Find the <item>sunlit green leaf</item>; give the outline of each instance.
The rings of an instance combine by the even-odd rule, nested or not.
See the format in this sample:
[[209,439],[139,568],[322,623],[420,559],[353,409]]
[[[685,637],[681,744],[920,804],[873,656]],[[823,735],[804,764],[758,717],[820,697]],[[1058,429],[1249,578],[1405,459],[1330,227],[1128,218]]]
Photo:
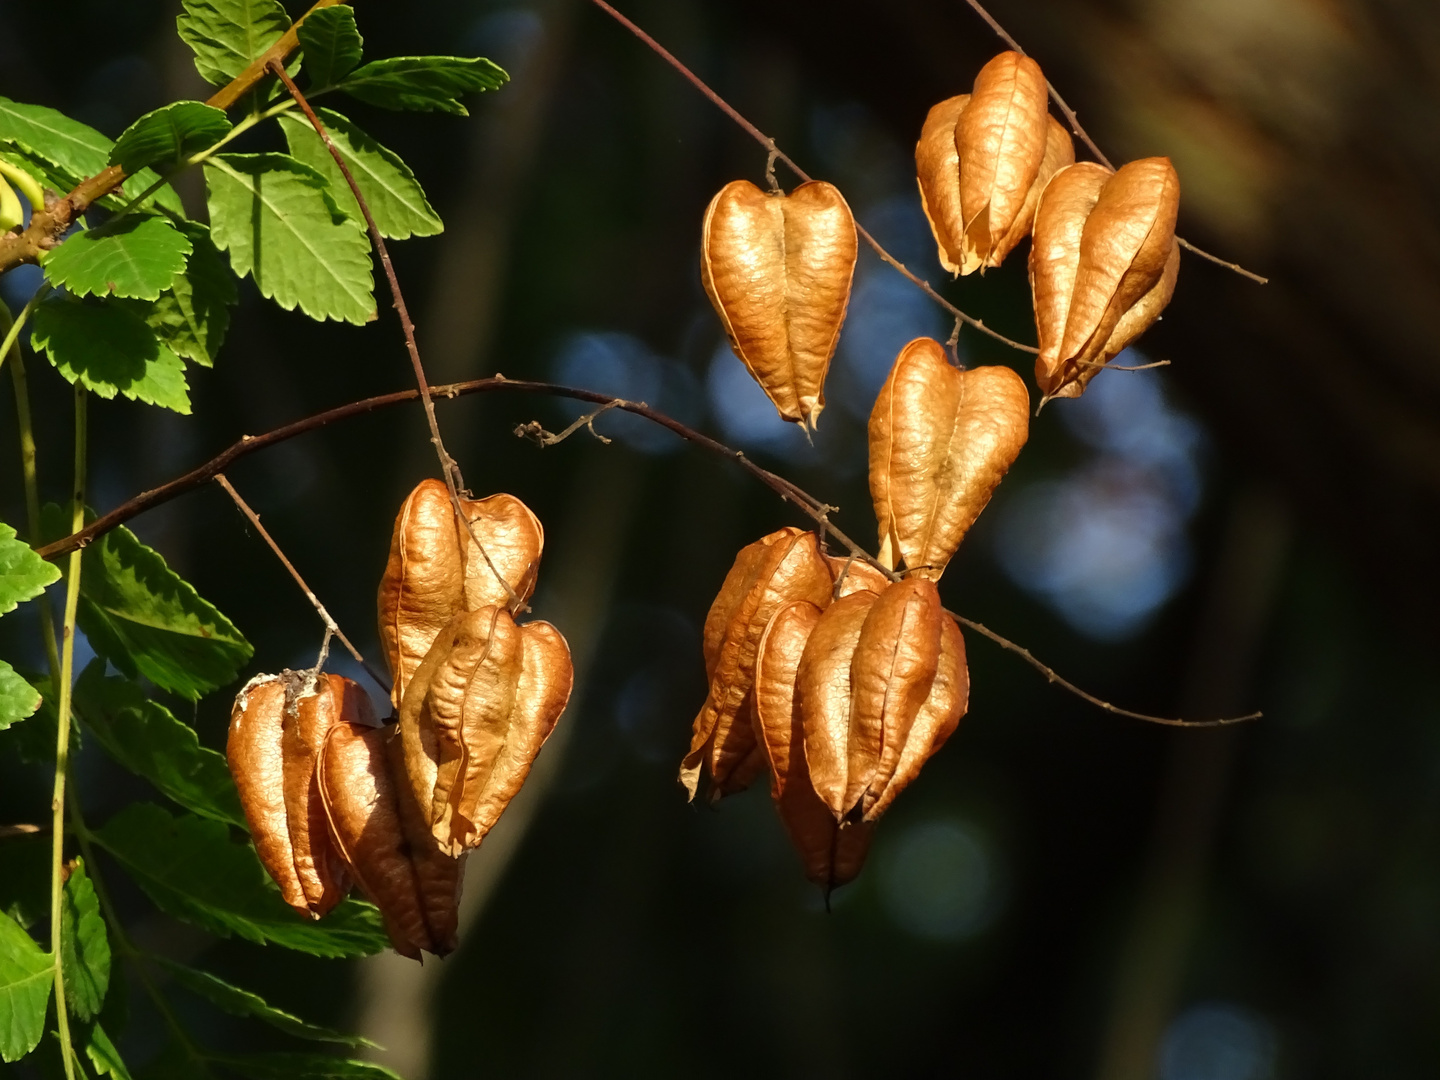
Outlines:
[[194,813],[243,828],[248,827],[224,755],[200,745],[195,731],[157,703],[147,699],[139,686],[125,679],[104,677],[104,663],[97,660],[86,666],[75,686],[75,707],[86,726],[105,750],[121,765],[152,783],[160,792]]
[[157,166],[163,171],[178,164],[182,159],[214,144],[230,131],[231,125],[223,110],[195,101],[180,101],[163,107],[146,114],[132,124],[117,139],[109,154],[110,163],[119,165],[131,174],[142,167]]
[[37,833],[8,837],[0,841],[0,912],[15,920],[22,928],[28,929],[50,915],[50,865],[52,854],[52,839],[47,833]]
[[330,86],[353,70],[362,58],[363,41],[357,29],[354,12],[348,5],[338,5],[313,11],[297,27],[297,36],[304,55],[304,68],[309,77],[311,89]]
[[226,1056],[214,1059],[225,1067],[253,1080],[404,1080],[397,1073],[377,1064],[315,1054],[283,1053],[268,1053],[239,1056]]
[[331,318],[361,324],[376,318],[369,242],[363,227],[346,216],[331,196],[324,176],[286,154],[269,154],[217,155],[206,163],[212,236],[218,247],[227,252],[236,275],[251,275],[259,291],[288,311],[298,307],[313,319]]
[[[24,724],[14,724],[7,729],[0,730],[0,753],[12,753],[26,764],[53,767],[56,738],[56,713],[49,678],[27,671],[19,674],[41,694],[41,702],[29,719]],[[78,731],[71,729],[71,754],[77,753]]]
[[113,1043],[102,1026],[97,1022],[89,1029],[89,1036],[85,1043],[85,1052],[97,1074],[101,1076],[109,1076],[117,1080],[131,1080],[131,1076]]
[[111,956],[105,925],[94,888],[85,871],[83,860],[76,859],[62,890],[61,915],[62,941],[62,962],[64,970],[66,999],[73,1014],[82,1021],[93,1020],[103,1006],[110,976]]
[[154,215],[131,215],[117,222],[73,235],[51,252],[44,264],[46,277],[53,285],[62,286],[75,295],[111,295],[155,301],[184,269],[192,248],[191,241],[166,217]]
[[42,949],[29,934],[7,915],[0,913],[0,1061],[13,1062],[26,1055],[38,1045],[43,1034],[46,1013],[54,972],[53,958]]
[[229,308],[237,302],[236,280],[225,260],[210,239],[209,229],[197,222],[186,221],[176,225],[191,241],[193,248],[184,272],[173,280],[170,287],[153,303],[139,301],[123,302],[155,332],[160,341],[178,355],[206,367],[212,366],[228,329],[230,318]]
[[[413,173],[399,156],[369,136],[344,116],[326,108],[316,110],[364,196],[382,236],[393,239],[405,239],[412,235],[435,235],[443,230],[442,222],[429,203]],[[363,220],[357,203],[337,165],[307,118],[289,112],[279,117],[292,155],[327,178],[334,200],[356,221]]]
[[463,116],[469,114],[459,99],[464,94],[498,88],[510,78],[505,71],[487,59],[438,56],[396,57],[371,62],[350,74],[338,84],[340,89],[361,100],[387,109],[407,111],[441,111]]
[[118,859],[156,905],[174,917],[191,922],[223,937],[234,934],[255,942],[269,942],[316,955],[333,957],[367,955],[386,949],[388,941],[375,908],[349,899],[318,923],[303,919],[287,906],[264,873],[250,845],[234,843],[223,824],[183,813],[175,818],[156,805],[137,802],[125,808],[96,833],[99,842]]
[[17,722],[33,715],[41,703],[40,693],[15,671],[8,662],[0,660],[0,732]]
[[57,110],[42,106],[20,103],[0,96],[0,142],[18,144],[78,178],[86,178],[107,168],[111,142],[107,137],[89,126],[66,116]]
[[176,25],[180,38],[195,51],[196,68],[205,80],[215,85],[223,85],[245,70],[252,61],[277,41],[290,26],[290,20],[279,0],[184,0]]
[[39,595],[60,577],[60,569],[40,558],[29,545],[18,539],[15,529],[0,522],[0,615],[12,611],[22,602]]
[[32,319],[32,342],[68,381],[80,383],[102,398],[113,398],[118,392],[126,397],[189,414],[190,405],[182,360],[163,344],[151,329],[126,306],[102,302],[81,302],[55,296],[37,306]]

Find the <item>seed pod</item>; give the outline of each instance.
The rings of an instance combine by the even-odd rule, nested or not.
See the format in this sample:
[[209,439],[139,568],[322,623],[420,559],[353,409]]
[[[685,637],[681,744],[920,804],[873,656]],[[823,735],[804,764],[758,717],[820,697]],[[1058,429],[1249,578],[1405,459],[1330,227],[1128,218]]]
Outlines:
[[1056,170],[1074,161],[1073,145],[1067,132],[1047,112],[1047,86],[1037,63],[1014,52],[1003,52],[986,64],[977,76],[972,93],[947,99],[930,109],[916,147],[916,168],[923,206],[936,239],[941,263],[954,275],[969,274],[984,267],[998,267],[1009,252],[1029,233],[1039,193]]
[[464,567],[465,608],[472,611],[489,605],[510,606],[511,598],[500,578],[504,578],[521,602],[528,600],[534,591],[544,543],[543,527],[531,510],[517,497],[501,493],[478,500],[461,500],[472,530],[483,546],[483,553],[467,529],[459,531]]
[[703,285],[722,322],[733,349],[785,419],[813,429],[824,405],[823,385],[845,316],[857,254],[857,232],[852,214],[839,190],[826,182],[804,182],[787,195],[766,193],[743,179],[726,185],[713,199],[706,212],[702,233],[701,276]]
[[691,747],[683,761],[679,779],[693,799],[702,763],[707,767],[716,797],[745,788],[764,767],[764,755],[756,743],[752,715],[755,654],[766,623],[780,605],[800,599],[824,605],[834,587],[829,565],[819,551],[816,534],[786,527],[742,549],[706,620],[706,647],[718,639],[712,632],[726,615],[723,634],[713,648],[714,664],[706,657],[711,676],[708,696],[694,722]]
[[297,872],[286,812],[283,743],[283,729],[286,700],[286,677],[278,675],[259,675],[251,679],[235,698],[227,742],[227,759],[260,862],[279,887],[283,900],[298,912],[308,917],[312,914]]
[[853,879],[862,867],[873,828],[867,823],[838,823],[813,788],[806,760],[801,719],[794,706],[797,670],[810,635],[821,616],[821,608],[803,600],[780,608],[770,620],[762,637],[756,664],[755,709],[757,733],[771,768],[771,793],[785,828],[801,857],[808,878],[828,891]]
[[319,761],[320,790],[333,842],[344,856],[357,883],[379,909],[394,948],[403,955],[419,961],[422,949],[442,956],[453,949],[461,865],[428,844],[412,844],[405,835],[396,788],[388,764],[386,741],[394,731],[338,722],[328,733]]
[[319,790],[316,764],[327,733],[334,724],[343,722],[369,727],[377,726],[369,699],[356,682],[335,674],[321,674],[314,680],[293,686],[286,705],[282,739],[285,808],[297,875],[311,911],[318,919],[334,907],[348,891],[350,883],[346,864],[329,840],[327,822]]
[[1079,395],[1092,376],[1158,317],[1173,293],[1179,258],[1174,232],[1179,196],[1178,177],[1167,158],[1149,158],[1129,163],[1114,173],[1087,162],[1060,171],[1045,191],[1037,211],[1030,269],[1040,351],[1036,365],[1037,382],[1046,397]]
[[1010,369],[994,365],[962,371],[950,365],[942,346],[929,338],[914,339],[901,351],[877,399],[869,420],[870,488],[879,525],[880,561],[893,568],[899,559],[914,573],[937,581],[962,540],[1025,443],[1028,433],[1029,397],[1023,381]]
[[835,582],[835,589],[831,597],[838,599],[859,591],[868,590],[878,594],[891,584],[889,577],[864,560],[837,556],[826,556]]

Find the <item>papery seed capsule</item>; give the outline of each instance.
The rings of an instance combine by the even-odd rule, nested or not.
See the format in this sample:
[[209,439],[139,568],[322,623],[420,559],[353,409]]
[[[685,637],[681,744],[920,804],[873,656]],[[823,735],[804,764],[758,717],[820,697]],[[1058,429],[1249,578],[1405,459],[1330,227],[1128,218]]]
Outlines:
[[510,606],[511,598],[500,578],[509,583],[513,592],[523,604],[534,592],[544,541],[543,527],[531,510],[518,498],[504,493],[477,500],[461,500],[478,545],[467,530],[461,530],[460,539],[463,554],[466,610],[475,610],[489,605]]
[[440,851],[431,832],[426,813],[416,801],[410,784],[406,783],[404,744],[399,732],[393,726],[386,730],[385,741],[386,760],[399,814],[399,818],[418,886],[420,903],[426,925],[440,955],[453,951],[458,943],[459,911],[467,852],[455,858]]
[[765,767],[763,754],[755,742],[751,712],[755,654],[766,623],[779,605],[800,599],[824,605],[834,587],[830,569],[814,534],[787,527],[741,550],[705,624],[707,649],[715,639],[710,632],[718,625],[717,612],[729,614],[723,634],[714,647],[714,658],[707,698],[694,722],[691,747],[682,764],[679,779],[693,799],[702,762],[709,771],[714,791],[721,795],[744,788]]
[[838,599],[858,591],[867,590],[878,593],[884,590],[891,582],[886,575],[864,560],[831,555],[826,557],[831,569],[835,585],[835,590],[832,595],[833,599]]
[[951,365],[940,343],[921,337],[902,349],[875,403],[869,422],[870,488],[879,526],[881,562],[892,567],[901,559],[912,572],[936,581],[1025,443],[1028,433],[1029,396],[1022,379],[1007,367],[989,366],[962,371]]
[[824,405],[823,386],[847,308],[857,251],[857,232],[851,211],[839,191],[827,182],[804,182],[787,195],[766,193],[743,179],[726,185],[709,204],[702,229],[701,281],[721,320],[733,349],[785,419],[813,429]]
[[945,100],[932,107],[927,114],[915,152],[917,180],[924,212],[937,242],[939,261],[952,276],[959,276],[965,257],[963,214],[960,196],[960,160],[955,138],[955,129],[961,115],[968,106],[971,95],[963,94]]
[[[320,789],[333,841],[344,856],[357,883],[378,908],[395,949],[403,955],[419,961],[421,950],[443,955],[454,947],[455,904],[459,897],[459,862],[436,851],[432,845],[414,845],[406,839],[396,789],[388,764],[386,742],[394,730],[341,723],[331,727],[319,760]],[[436,881],[444,882],[447,874],[454,874],[455,886],[436,888]],[[427,860],[424,875],[416,867]]]

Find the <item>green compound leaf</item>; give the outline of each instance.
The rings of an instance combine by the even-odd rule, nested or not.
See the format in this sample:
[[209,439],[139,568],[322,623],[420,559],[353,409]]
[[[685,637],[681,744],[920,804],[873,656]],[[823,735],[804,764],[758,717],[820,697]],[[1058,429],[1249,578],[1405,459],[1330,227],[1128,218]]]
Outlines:
[[235,986],[212,974],[160,958],[155,959],[172,974],[176,982],[209,1001],[218,1008],[233,1015],[256,1018],[290,1035],[314,1041],[334,1043],[356,1047],[377,1047],[375,1043],[360,1036],[348,1035],[323,1026],[307,1022],[268,1003],[258,995]]
[[73,235],[48,255],[44,263],[46,277],[53,285],[62,286],[75,295],[118,296],[155,301],[184,269],[193,244],[167,217],[131,215],[116,223]]
[[257,943],[269,942],[318,956],[341,957],[373,954],[389,946],[378,913],[372,906],[348,899],[319,923],[303,919],[287,906],[262,869],[250,845],[232,843],[226,825],[186,814],[174,818],[155,804],[135,803],[125,808],[95,834],[102,846],[119,860],[160,910],[224,937],[234,934]]
[[14,610],[19,603],[36,597],[60,577],[60,569],[40,558],[29,545],[18,539],[16,531],[8,525],[0,523],[0,615]]
[[33,715],[41,703],[41,694],[15,671],[8,662],[0,660],[0,732],[17,722]]
[[[430,236],[443,232],[443,223],[430,205],[418,181],[399,156],[369,136],[341,114],[325,109],[316,110],[365,198],[381,234],[390,239],[405,239],[413,235]],[[325,176],[335,201],[356,221],[363,220],[360,209],[337,165],[311,124],[305,117],[288,112],[279,116],[292,156]]]
[[223,110],[195,101],[181,101],[147,113],[128,127],[116,141],[109,154],[109,163],[121,166],[130,175],[141,168],[154,165],[166,169],[179,164],[183,158],[215,144],[231,130],[231,125]]
[[402,111],[438,111],[464,116],[469,114],[459,99],[461,94],[496,89],[510,78],[505,71],[487,59],[437,56],[399,57],[370,62],[338,83],[339,88],[362,101],[388,109]]
[[215,85],[223,85],[245,70],[249,63],[276,42],[290,26],[290,20],[279,0],[184,0],[182,13],[175,21],[179,37],[195,51],[195,65],[203,79]]
[[224,1067],[252,1080],[404,1080],[397,1073],[377,1064],[315,1054],[285,1053],[268,1053],[251,1055],[218,1057],[213,1059]]
[[54,973],[53,959],[8,915],[0,914],[0,1061],[13,1062],[31,1052],[39,1043],[44,1033],[44,1024]]
[[212,235],[217,246],[228,252],[236,276],[251,275],[262,295],[275,300],[285,310],[299,309],[315,320],[331,318],[362,325],[376,317],[369,241],[364,229],[341,212],[331,195],[324,176],[286,154],[267,153],[242,155],[217,155],[205,164]]
[[297,27],[297,36],[304,55],[304,68],[309,78],[312,90],[330,86],[351,72],[362,58],[363,40],[357,29],[354,11],[345,4],[312,11]]
[[110,978],[111,956],[105,925],[94,888],[85,871],[83,860],[76,859],[62,890],[61,915],[61,949],[65,980],[66,999],[74,1015],[83,1021],[89,1021],[98,1015],[103,1005]]
[[12,918],[21,927],[27,930],[50,915],[49,879],[52,838],[42,832],[0,839],[0,914]]
[[[57,729],[54,695],[48,678],[26,671],[21,676],[41,694],[42,700],[26,723],[12,726],[0,734],[0,754],[12,751],[18,759],[29,765],[53,768]],[[75,740],[80,732],[71,730],[71,755],[78,752]]]
[[199,223],[187,221],[176,225],[191,241],[193,248],[184,272],[173,280],[170,287],[152,304],[137,301],[124,303],[153,330],[161,343],[176,354],[205,367],[211,367],[227,332],[230,319],[229,308],[237,302],[236,280],[228,265],[211,240],[209,229]]
[[104,663],[97,660],[86,666],[75,686],[75,707],[85,725],[111,757],[123,767],[149,781],[159,791],[193,813],[244,829],[248,827],[224,755],[200,745],[195,731],[157,703],[147,699],[139,686],[125,679],[104,677]]
[[161,555],[140,542],[128,529],[119,526],[86,548],[83,559],[79,624],[97,653],[130,679],[143,675],[158,687],[191,700],[235,680],[240,667],[253,656],[253,648],[233,624],[168,567]]
[[125,306],[105,302],[83,303],[63,298],[51,298],[36,307],[32,321],[32,346],[46,355],[62,376],[72,383],[77,381],[102,398],[111,399],[119,392],[126,397],[189,414],[190,405],[182,360],[163,344],[149,326]]
[[97,1022],[91,1027],[88,1038],[85,1043],[85,1052],[97,1074],[101,1076],[109,1076],[117,1080],[131,1080],[131,1076],[117,1050],[101,1025]]

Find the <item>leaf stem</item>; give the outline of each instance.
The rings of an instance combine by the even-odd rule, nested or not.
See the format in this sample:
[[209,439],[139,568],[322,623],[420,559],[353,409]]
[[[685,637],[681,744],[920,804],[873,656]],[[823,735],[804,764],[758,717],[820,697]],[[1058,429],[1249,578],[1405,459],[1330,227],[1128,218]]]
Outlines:
[[[64,989],[61,910],[62,906],[65,813],[73,665],[74,638],[81,572],[82,549],[78,548],[70,554],[68,570],[58,689],[55,779],[52,802],[51,931],[57,1023],[67,1080],[74,1080],[73,1048]],[[72,529],[83,527],[87,439],[86,390],[78,383],[74,386],[75,404],[75,448]]]

